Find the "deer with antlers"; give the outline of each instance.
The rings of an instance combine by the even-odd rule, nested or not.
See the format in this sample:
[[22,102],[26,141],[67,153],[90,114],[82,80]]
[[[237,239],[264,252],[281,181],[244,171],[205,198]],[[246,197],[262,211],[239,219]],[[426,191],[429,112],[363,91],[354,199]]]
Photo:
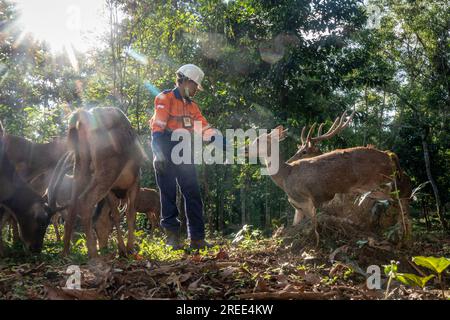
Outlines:
[[347,112],[345,111],[341,116],[336,118],[329,130],[323,135],[322,132],[325,123],[321,123],[319,126],[317,136],[313,137],[314,131],[318,123],[314,123],[310,128],[306,137],[305,136],[307,126],[303,126],[301,133],[301,143],[298,147],[297,152],[286,162],[290,163],[300,159],[304,159],[314,157],[324,153],[317,147],[317,143],[323,141],[328,140],[335,136],[344,130],[349,124],[352,120],[355,114],[354,110],[347,119]]
[[319,135],[312,139],[312,135],[315,125],[309,130],[308,137],[304,137],[305,127],[302,136],[302,144],[296,154],[286,162],[280,154],[278,171],[271,170],[268,157],[263,155],[271,154],[271,146],[273,142],[277,143],[285,138],[287,130],[280,125],[269,134],[263,134],[253,141],[246,151],[249,157],[256,157],[255,152],[259,146],[259,154],[262,155],[270,176],[273,180],[287,195],[289,201],[295,210],[294,223],[295,226],[306,216],[310,218],[313,224],[316,237],[316,244],[319,245],[319,235],[317,229],[316,209],[324,203],[331,200],[337,194],[359,193],[372,192],[374,196],[386,198],[391,190],[386,190],[386,184],[393,184],[398,190],[399,205],[402,212],[399,216],[399,222],[403,229],[403,237],[408,238],[410,234],[409,211],[409,203],[410,187],[409,180],[401,170],[397,156],[390,152],[384,152],[371,147],[359,147],[335,150],[324,154],[314,147],[314,143],[327,139],[335,135],[346,127],[351,119],[344,122],[344,115],[335,121],[331,129],[325,134],[321,135],[322,124],[319,129]]

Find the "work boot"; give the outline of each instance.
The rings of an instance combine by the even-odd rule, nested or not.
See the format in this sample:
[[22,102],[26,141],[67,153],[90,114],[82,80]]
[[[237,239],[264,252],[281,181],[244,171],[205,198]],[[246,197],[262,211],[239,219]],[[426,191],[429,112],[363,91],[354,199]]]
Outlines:
[[195,240],[191,239],[190,249],[193,250],[200,250],[209,249],[213,247],[214,246],[203,239]]
[[165,232],[167,237],[166,240],[166,246],[171,247],[173,251],[174,250],[179,250],[183,249],[183,246],[180,239],[180,235],[179,231],[177,231],[167,230],[166,228]]

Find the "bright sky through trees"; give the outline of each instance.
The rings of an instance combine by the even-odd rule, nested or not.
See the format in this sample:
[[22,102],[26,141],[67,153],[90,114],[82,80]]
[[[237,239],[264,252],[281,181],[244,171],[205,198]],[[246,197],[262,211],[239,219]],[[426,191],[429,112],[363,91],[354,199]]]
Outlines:
[[53,52],[65,50],[68,51],[75,50],[83,52],[94,46],[99,35],[106,31],[108,27],[108,17],[105,13],[105,0],[41,0],[37,1],[33,0],[14,0],[18,5],[20,18],[18,22],[23,29],[25,34],[30,33],[37,39],[48,43]]

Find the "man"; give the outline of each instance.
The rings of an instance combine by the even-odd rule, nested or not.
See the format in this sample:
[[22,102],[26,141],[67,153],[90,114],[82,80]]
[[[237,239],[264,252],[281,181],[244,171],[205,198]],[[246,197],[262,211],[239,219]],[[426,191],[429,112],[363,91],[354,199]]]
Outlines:
[[179,68],[176,72],[176,87],[172,90],[165,90],[156,97],[154,103],[155,107],[153,116],[150,121],[150,125],[152,133],[152,148],[154,156],[154,165],[157,183],[160,190],[161,210],[161,225],[167,235],[166,243],[174,250],[182,249],[180,238],[180,222],[177,217],[179,213],[176,204],[176,185],[178,184],[184,197],[188,231],[191,242],[190,249],[203,249],[211,246],[205,239],[205,231],[203,215],[203,207],[194,162],[188,163],[174,164],[171,158],[171,150],[179,141],[171,141],[171,135],[173,131],[182,128],[186,129],[192,132],[194,127],[194,121],[200,121],[202,125],[202,132],[196,132],[202,135],[204,141],[213,141],[216,131],[210,127],[208,123],[201,113],[198,106],[192,99],[199,90],[203,91],[201,84],[205,73],[198,67],[192,64],[187,64]]

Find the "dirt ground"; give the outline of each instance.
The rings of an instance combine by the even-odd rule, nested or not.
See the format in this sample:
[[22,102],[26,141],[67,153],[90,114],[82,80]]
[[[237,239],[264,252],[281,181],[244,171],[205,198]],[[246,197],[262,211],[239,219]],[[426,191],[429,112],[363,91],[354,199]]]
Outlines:
[[[264,238],[257,234],[248,232],[239,238],[215,240],[216,247],[208,252],[201,252],[196,254],[179,252],[177,256],[157,257],[141,252],[126,259],[118,258],[114,252],[106,253],[99,258],[89,261],[85,258],[79,259],[75,257],[64,258],[58,253],[50,250],[42,257],[17,256],[0,260],[0,299],[195,299],[347,299],[366,300],[389,299],[442,299],[442,291],[437,281],[430,281],[424,289],[406,286],[393,280],[386,293],[386,277],[383,271],[383,265],[389,264],[391,260],[399,261],[398,272],[409,272],[424,276],[430,272],[411,263],[411,257],[416,255],[437,256],[449,256],[450,239],[442,234],[429,232],[417,233],[407,248],[401,249],[385,240],[380,240],[364,233],[347,239],[337,232],[328,230],[325,226],[320,226],[321,242],[318,248],[313,245],[315,237],[303,226],[277,230],[271,238]],[[378,265],[381,269],[381,289],[368,290],[366,283],[368,265]],[[65,272],[70,264],[79,266],[81,273],[81,291],[65,288],[70,275]],[[445,294],[449,296],[450,279],[448,271],[444,274]],[[148,240],[147,245],[161,246],[165,250],[162,240]]]

